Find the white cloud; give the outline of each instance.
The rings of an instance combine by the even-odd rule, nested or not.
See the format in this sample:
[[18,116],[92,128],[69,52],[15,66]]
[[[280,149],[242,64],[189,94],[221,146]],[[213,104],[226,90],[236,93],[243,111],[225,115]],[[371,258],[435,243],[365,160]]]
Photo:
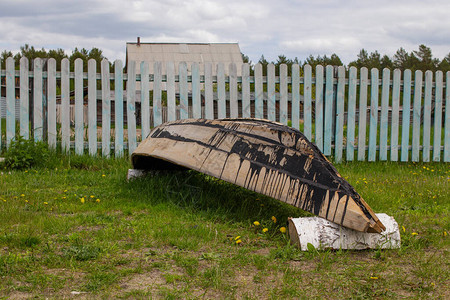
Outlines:
[[263,53],[268,60],[275,60],[278,54],[284,54],[290,58],[297,57],[302,61],[309,55],[330,55],[335,52],[345,63],[355,59],[361,48],[392,56],[398,48],[402,47],[409,51],[416,49],[422,43],[430,47],[436,57],[443,58],[450,50],[450,19],[448,15],[450,4],[449,0],[422,1],[416,0],[380,1],[348,0],[281,0],[277,1],[267,0],[231,0],[224,2],[209,0],[82,0],[75,1],[49,0],[37,1],[3,0],[0,4],[0,50],[6,49],[16,51],[25,43],[41,48],[64,48],[69,54],[74,47],[99,47],[112,60],[125,57],[125,42],[135,41],[137,35],[144,42],[239,42],[243,52],[256,62]]

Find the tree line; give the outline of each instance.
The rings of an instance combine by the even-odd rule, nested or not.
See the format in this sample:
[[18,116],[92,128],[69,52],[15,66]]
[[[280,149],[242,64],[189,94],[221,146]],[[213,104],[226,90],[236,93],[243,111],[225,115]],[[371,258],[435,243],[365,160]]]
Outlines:
[[[354,66],[358,68],[364,67],[381,69],[385,68],[394,69],[398,68],[402,70],[409,69],[413,71],[418,70],[424,71],[429,70],[433,71],[440,70],[444,72],[450,71],[450,52],[441,60],[433,56],[431,48],[421,43],[418,47],[418,49],[408,52],[403,48],[398,49],[395,54],[391,57],[385,54],[383,55],[376,51],[370,53],[364,49],[360,50],[356,60],[349,62],[348,67]],[[71,69],[73,69],[75,60],[79,58],[83,59],[85,71],[87,68],[87,63],[89,59],[95,59],[97,63],[97,71],[100,72],[100,63],[105,57],[102,50],[95,47],[89,50],[84,48],[80,49],[76,48],[72,51],[71,55],[67,55],[64,50],[60,48],[47,51],[43,48],[39,50],[27,44],[23,45],[25,46],[20,47],[20,51],[14,55],[11,51],[2,51],[0,55],[1,64],[1,68],[5,70],[5,61],[7,57],[14,57],[17,69],[18,68],[21,57],[26,57],[30,60],[37,58],[55,58],[59,71],[62,59],[69,58]],[[318,65],[327,65],[340,66],[344,65],[338,55],[334,53],[330,56],[324,55],[315,57],[311,55],[302,62],[296,57],[293,59],[288,58],[284,55],[279,55],[275,61],[270,62],[262,55],[258,62],[264,66],[263,71],[266,76],[266,67],[269,63],[273,63],[277,67],[282,64],[287,64],[289,73],[293,64],[298,64],[303,66],[307,64],[311,65],[313,69]],[[246,55],[242,54],[243,61],[249,63],[252,67],[252,74],[254,65]],[[278,76],[279,68],[275,68]],[[112,64],[110,63],[111,72],[112,70]]]
[[[353,66],[358,68],[365,67],[369,69],[375,68],[379,69],[388,68],[392,70],[397,69],[403,70],[408,69],[413,71],[420,70],[425,71],[429,70],[434,71],[440,70],[444,72],[450,71],[450,52],[441,60],[432,56],[432,49],[422,44],[417,49],[408,53],[404,48],[399,48],[391,58],[387,54],[382,55],[377,51],[369,53],[366,49],[361,49],[356,60],[350,62],[347,66],[349,67]],[[307,64],[311,65],[313,69],[318,65],[324,65],[342,66],[344,65],[338,55],[334,53],[330,56],[324,55],[314,57],[312,54],[301,63],[297,57],[290,59],[283,55],[279,55],[275,61],[269,62],[278,66],[282,64],[287,64],[289,69],[294,64],[299,64],[303,66]],[[269,64],[263,54],[258,62],[265,66]],[[243,54],[243,61],[252,64],[248,56]]]

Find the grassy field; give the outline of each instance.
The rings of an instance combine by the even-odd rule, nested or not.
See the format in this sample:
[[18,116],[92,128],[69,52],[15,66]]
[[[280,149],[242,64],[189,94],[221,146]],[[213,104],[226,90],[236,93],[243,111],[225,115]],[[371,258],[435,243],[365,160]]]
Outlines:
[[343,251],[302,252],[289,244],[287,234],[279,230],[286,225],[287,217],[308,216],[305,212],[277,201],[195,172],[162,174],[126,182],[126,172],[131,166],[127,159],[108,160],[54,154],[45,166],[16,170],[1,169],[0,177],[0,298],[156,298],[179,299],[213,298],[276,299],[287,298],[368,299],[399,298],[448,299],[450,295],[449,265],[450,195],[450,164],[352,163],[336,165],[340,172],[356,189],[376,212],[384,212],[395,217],[401,228],[402,248],[397,250]]

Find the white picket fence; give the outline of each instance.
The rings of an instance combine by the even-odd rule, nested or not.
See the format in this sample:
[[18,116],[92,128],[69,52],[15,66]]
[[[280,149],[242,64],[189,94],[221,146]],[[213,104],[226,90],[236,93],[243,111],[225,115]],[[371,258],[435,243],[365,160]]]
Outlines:
[[[237,76],[236,66],[231,64],[227,75],[223,64],[205,63],[200,73],[200,64],[191,64],[189,73],[187,63],[179,63],[177,75],[174,63],[166,63],[166,74],[162,73],[162,63],[154,63],[154,74],[149,74],[149,64],[140,62],[140,74],[136,74],[134,61],[129,61],[125,75],[121,60],[114,61],[114,73],[110,74],[110,64],[105,59],[101,64],[101,73],[96,72],[96,61],[90,60],[86,71],[80,58],[76,60],[74,70],[70,70],[68,60],[64,59],[58,72],[55,59],[49,59],[45,67],[41,58],[29,63],[25,57],[20,60],[20,70],[15,70],[14,60],[8,57],[5,70],[1,70],[0,81],[5,83],[6,95],[0,95],[6,104],[4,109],[0,104],[0,116],[5,116],[6,122],[5,134],[0,138],[0,147],[9,147],[11,141],[17,134],[38,141],[46,140],[51,147],[60,147],[67,152],[72,147],[78,155],[87,151],[92,155],[110,156],[113,151],[116,156],[122,156],[125,150],[132,153],[140,141],[147,136],[152,128],[166,121],[189,118],[263,118],[288,124],[300,130],[327,156],[333,155],[337,162],[344,160],[439,161],[450,162],[450,73],[423,71],[413,72],[387,69],[375,70],[362,69],[329,66],[317,67],[293,65],[290,75],[286,64],[279,67],[279,76],[275,76],[277,68],[272,64],[267,65],[267,76],[263,76],[263,67],[259,63],[254,66],[254,76],[250,76],[250,66],[244,63],[241,76]],[[139,82],[140,92],[135,90]]]

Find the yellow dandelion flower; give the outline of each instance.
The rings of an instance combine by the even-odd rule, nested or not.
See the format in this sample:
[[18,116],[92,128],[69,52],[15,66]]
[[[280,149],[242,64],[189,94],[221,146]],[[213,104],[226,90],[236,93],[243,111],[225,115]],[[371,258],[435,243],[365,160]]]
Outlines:
[[236,241],[236,244],[240,244],[242,241],[240,239]]
[[102,174],[102,177],[106,177],[106,175],[104,174]]
[[65,189],[67,190],[64,190],[64,194],[65,193],[69,190]]
[[63,196],[62,199],[66,199],[66,196]]
[[26,200],[24,201],[27,203],[30,201]]
[[254,221],[253,223],[255,226],[259,226],[260,224],[258,221]]
[[91,195],[90,198],[95,198],[95,196]]
[[24,197],[26,195],[22,194],[21,193],[21,197]]
[[46,204],[47,206],[48,202],[43,202],[45,206]]
[[80,199],[81,203],[85,203],[85,198],[83,197]]
[[419,233],[415,232],[410,233],[414,236],[419,235],[417,234]]
[[268,228],[265,228],[262,230],[264,233],[268,231]]
[[404,226],[402,226],[402,227],[403,232],[407,231],[406,230]]
[[286,227],[282,227],[279,229],[281,233],[286,233],[287,229],[286,231]]
[[239,236],[235,237],[235,240],[239,240],[241,237],[242,236]]
[[277,221],[276,217],[274,216],[271,217],[271,218],[274,223],[278,222]]
[[445,236],[447,236],[448,234],[445,230],[443,234]]
[[370,279],[375,280],[379,279],[377,278],[379,277],[371,276]]
[[99,203],[100,201],[100,199],[96,199],[96,202]]

